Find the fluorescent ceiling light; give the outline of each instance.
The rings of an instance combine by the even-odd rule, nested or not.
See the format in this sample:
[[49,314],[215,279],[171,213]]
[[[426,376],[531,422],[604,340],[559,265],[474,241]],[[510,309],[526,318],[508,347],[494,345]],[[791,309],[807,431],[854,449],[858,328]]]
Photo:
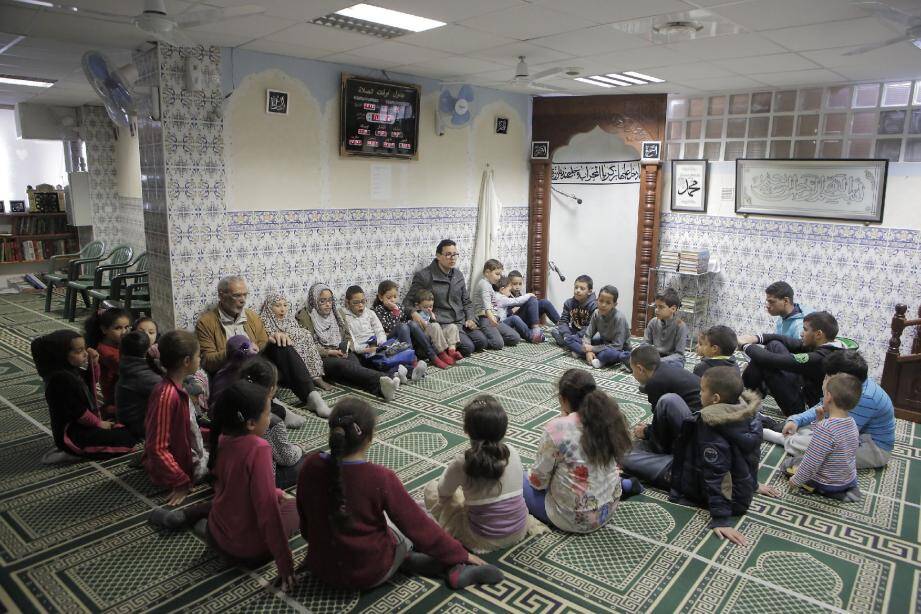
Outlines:
[[633,71],[624,71],[623,74],[654,83],[660,83],[665,81],[662,79],[646,75],[647,74],[640,73]]
[[610,73],[606,76],[616,79],[628,82],[630,84],[639,84],[643,85],[647,84],[647,82],[636,78],[616,73]]
[[592,79],[612,84],[618,86],[628,86],[631,84],[625,81],[612,79],[607,76],[602,76],[597,75],[589,77]]
[[51,2],[40,0],[13,0],[15,1],[24,4],[51,8],[55,7],[55,4]]
[[0,48],[0,55],[4,54],[10,49],[20,42],[26,38],[23,36],[16,36],[9,42],[5,45]]
[[372,5],[361,3],[335,12],[336,14],[395,27],[414,32],[421,32],[446,25],[446,23]]
[[0,75],[0,83],[48,88],[54,85],[55,80],[51,80],[36,78],[32,78],[9,75]]
[[573,80],[597,86],[608,88],[612,88],[615,86],[591,79],[578,77]]

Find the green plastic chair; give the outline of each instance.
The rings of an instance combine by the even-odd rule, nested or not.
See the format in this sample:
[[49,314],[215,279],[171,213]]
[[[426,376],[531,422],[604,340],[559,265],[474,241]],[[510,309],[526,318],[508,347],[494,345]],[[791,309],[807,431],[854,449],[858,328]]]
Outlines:
[[102,303],[106,308],[113,307],[123,307],[123,295],[127,287],[142,280],[146,282],[148,266],[148,258],[146,252],[142,252],[125,267],[125,272],[118,274],[110,274],[110,285],[87,290],[87,293],[92,300],[92,310],[97,310]]
[[106,249],[103,241],[94,240],[83,247],[79,252],[52,256],[49,260],[49,271],[43,276],[46,284],[45,303],[45,312],[50,312],[54,287],[65,288],[70,279],[87,281],[93,277],[95,264],[81,264],[73,265],[78,261],[92,261],[101,257]]
[[76,316],[76,310],[77,292],[82,295],[84,303],[87,308],[91,307],[88,291],[92,289],[108,288],[111,283],[112,276],[125,272],[131,260],[133,253],[133,247],[125,245],[118,245],[106,256],[96,260],[92,281],[81,280],[75,281],[68,281],[65,299],[65,316],[69,321],[73,322]]

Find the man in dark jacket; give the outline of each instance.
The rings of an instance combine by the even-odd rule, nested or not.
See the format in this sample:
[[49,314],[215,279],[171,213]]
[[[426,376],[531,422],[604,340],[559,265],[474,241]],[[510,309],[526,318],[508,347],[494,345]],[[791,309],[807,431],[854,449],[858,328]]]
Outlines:
[[138,439],[145,439],[145,420],[148,402],[151,392],[162,379],[161,375],[152,370],[147,362],[146,357],[150,344],[149,336],[143,331],[131,331],[122,338],[120,346],[119,377],[115,392],[115,399],[117,418]]
[[458,326],[459,338],[458,350],[466,357],[475,351],[481,351],[486,348],[487,342],[485,335],[477,326],[474,320],[473,306],[461,271],[456,268],[459,253],[455,242],[446,238],[437,245],[435,258],[431,264],[415,272],[410,286],[404,299],[404,311],[409,314],[414,310],[417,290],[424,288],[430,290],[434,296],[434,312],[438,322],[443,325],[452,323]]
[[839,330],[837,320],[827,312],[812,312],[804,317],[802,339],[770,334],[742,336],[739,342],[750,361],[742,376],[745,388],[772,395],[784,416],[791,416],[819,403],[822,398],[822,385],[824,378],[824,358],[845,346],[835,339]]

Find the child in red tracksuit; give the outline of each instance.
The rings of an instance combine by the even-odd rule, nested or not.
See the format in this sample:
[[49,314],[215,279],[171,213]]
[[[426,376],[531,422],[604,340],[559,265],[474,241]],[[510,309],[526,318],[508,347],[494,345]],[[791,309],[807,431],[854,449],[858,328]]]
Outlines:
[[[195,416],[195,410],[183,385],[185,378],[197,372],[200,362],[199,345],[195,335],[186,331],[176,330],[164,334],[159,341],[159,362],[163,379],[150,395],[145,423],[146,440],[143,462],[152,483],[171,489],[167,501],[167,505],[177,505],[185,499],[194,484],[207,474],[208,455]],[[149,354],[148,361],[155,370],[158,366]]]

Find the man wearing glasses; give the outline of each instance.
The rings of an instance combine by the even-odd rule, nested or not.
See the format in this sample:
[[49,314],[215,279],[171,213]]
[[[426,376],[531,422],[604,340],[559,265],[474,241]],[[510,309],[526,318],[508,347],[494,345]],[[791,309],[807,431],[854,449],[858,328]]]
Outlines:
[[485,336],[474,321],[472,301],[469,297],[463,273],[455,268],[459,254],[455,241],[446,238],[437,245],[435,258],[431,264],[415,273],[412,282],[404,300],[404,309],[408,314],[414,310],[417,291],[424,288],[431,291],[434,296],[434,312],[438,322],[445,324],[455,323],[458,327],[460,341],[457,348],[465,357],[476,351],[481,351],[486,347],[487,341]]

